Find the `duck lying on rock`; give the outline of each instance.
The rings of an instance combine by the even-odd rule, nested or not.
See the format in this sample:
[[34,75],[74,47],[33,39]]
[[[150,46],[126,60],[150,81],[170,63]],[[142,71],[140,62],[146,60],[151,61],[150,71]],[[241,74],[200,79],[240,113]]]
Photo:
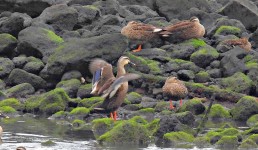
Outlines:
[[113,74],[113,72],[112,65],[103,60],[98,58],[93,60],[92,61],[89,66],[89,70],[93,75],[92,85],[92,89],[91,94],[96,95],[101,95],[104,99],[103,103],[98,106],[94,107],[94,112],[99,112],[110,113],[110,117],[115,120],[117,119],[117,115],[116,110],[120,107],[124,100],[128,90],[128,81],[133,80],[140,78],[140,75],[131,73],[126,73],[124,66],[130,63],[131,64],[135,65],[130,61],[128,57],[124,56],[121,56],[118,61],[117,66],[117,73],[116,78]]
[[163,31],[162,30],[162,29],[149,24],[146,24],[134,21],[130,21],[126,26],[122,28],[121,33],[121,34],[125,36],[131,40],[135,41],[140,44],[136,50],[133,50],[133,52],[137,52],[141,51],[142,47],[141,43],[142,44],[149,41],[150,40],[156,37],[159,37],[159,32]]
[[162,88],[164,95],[167,95],[170,99],[171,97],[170,102],[170,109],[174,109],[174,107],[172,103],[172,99],[175,100],[179,100],[180,98],[180,106],[182,106],[182,98],[186,97],[188,93],[188,90],[182,81],[181,81],[176,77],[170,76],[172,77],[168,77],[165,82],[164,86]]
[[250,42],[249,43],[248,38],[244,37],[243,37],[239,39],[232,39],[223,41],[222,44],[228,47],[228,48],[232,48],[236,46],[238,46],[242,48],[248,52],[250,51],[252,46]]

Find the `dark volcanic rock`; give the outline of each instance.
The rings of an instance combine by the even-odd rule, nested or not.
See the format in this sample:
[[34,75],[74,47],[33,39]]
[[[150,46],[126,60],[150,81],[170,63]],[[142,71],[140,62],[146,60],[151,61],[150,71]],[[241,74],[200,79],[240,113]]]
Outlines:
[[79,71],[75,70],[73,70],[65,73],[64,73],[61,79],[62,80],[79,79],[83,76],[82,75]]
[[20,16],[12,15],[9,17],[4,17],[0,18],[0,33],[8,33],[16,37],[17,37],[18,33],[25,28],[24,25],[24,18]]
[[35,91],[34,87],[31,84],[27,83],[21,83],[23,84],[19,84],[15,86],[14,86],[6,91],[6,95],[9,97],[14,97],[18,98],[20,97],[24,97],[30,94],[33,94]]
[[139,1],[141,0],[118,0],[118,2],[122,5],[136,5],[143,6],[147,6],[152,9],[154,9],[154,6],[155,0]]
[[24,65],[28,62],[28,58],[26,56],[20,55],[22,56],[14,57],[12,60],[16,68],[23,68]]
[[23,70],[28,71],[26,72],[37,74],[44,68],[44,64],[40,59],[33,57],[28,57],[28,62],[24,65]]
[[251,38],[254,42],[255,40],[254,45],[257,49],[258,45],[258,41],[257,43],[258,39],[258,27],[255,32],[254,32],[250,38]]
[[233,18],[239,20],[244,24],[247,29],[251,31],[255,31],[255,30],[258,26],[258,9],[251,1],[245,0],[234,0],[227,4],[220,12],[220,14],[225,15],[231,18]]
[[14,68],[15,67],[12,61],[8,58],[6,58],[0,57],[0,77],[2,78],[8,75]]
[[101,57],[109,62],[116,61],[120,57],[127,46],[127,42],[125,37],[120,34],[107,34],[90,38],[82,39],[77,39],[71,40],[61,45],[55,53],[49,57],[48,62],[45,68],[40,74],[46,78],[56,78],[60,78],[64,71],[75,70],[75,69],[79,71],[84,74],[89,72],[85,69],[89,62],[92,58]]
[[9,54],[13,53],[13,51],[17,45],[17,39],[11,35],[10,34],[2,33],[4,34],[0,34],[0,54]]
[[46,81],[40,77],[34,74],[26,72],[26,71],[19,69],[13,69],[8,78],[8,80],[7,84],[12,86],[13,85],[17,85],[23,83],[30,83],[35,89],[39,89],[47,87],[46,86]]
[[77,22],[78,18],[78,13],[75,9],[64,4],[60,4],[58,5],[54,5],[45,9],[38,18],[35,19],[34,22],[41,22],[52,26],[56,31],[67,30],[72,30],[74,26]]
[[118,12],[120,8],[121,10],[121,7],[118,1],[116,0],[107,0],[103,1],[95,1],[97,2],[93,3],[93,6],[95,6],[99,9],[100,9],[102,15],[109,15],[107,14],[116,15]]
[[32,56],[36,57],[41,58],[43,57],[43,61],[46,61],[50,54],[52,54],[55,48],[63,42],[63,39],[56,35],[53,31],[45,29],[45,28],[31,26],[23,30],[19,33],[18,39],[19,41],[17,49],[20,53],[25,54],[28,56]]
[[206,12],[210,12],[211,10],[211,6],[210,8],[209,4],[207,0],[198,1],[200,0],[190,0],[192,1],[186,0],[172,0],[174,1],[168,0],[158,0],[157,2],[156,0],[157,11],[158,11],[160,15],[165,17],[169,20],[175,19],[176,18],[180,18],[181,15],[190,9],[190,8],[195,7]]

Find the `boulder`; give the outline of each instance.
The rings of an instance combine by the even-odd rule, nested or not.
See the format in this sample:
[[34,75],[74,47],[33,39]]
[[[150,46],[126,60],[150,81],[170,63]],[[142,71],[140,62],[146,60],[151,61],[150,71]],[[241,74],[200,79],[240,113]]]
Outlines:
[[82,75],[79,71],[75,70],[74,70],[64,73],[61,79],[62,80],[79,79],[80,81],[80,79],[82,76]]
[[0,33],[0,54],[9,54],[9,55],[13,53],[14,50],[17,45],[17,39],[11,35],[6,33],[2,33],[1,35]]
[[254,45],[257,49],[258,45],[258,41],[257,43],[258,39],[258,27],[253,33],[250,38],[254,41],[255,41],[253,47]]
[[119,9],[122,9],[121,6],[117,0],[107,0],[103,1],[97,1],[92,4],[92,5],[96,7],[100,10],[102,15],[108,15],[108,14],[112,15],[116,15],[118,13]]
[[257,99],[253,97],[249,96],[246,96],[242,97],[230,111],[231,115],[232,115],[234,120],[245,121],[250,117],[253,115],[258,113],[258,106]]
[[231,117],[229,111],[222,106],[223,105],[218,104],[214,104],[214,106],[213,104],[208,115],[208,118],[215,119],[227,119]]
[[119,3],[121,3],[119,4],[124,6],[129,5],[133,5],[146,6],[154,10],[155,0],[142,1],[136,0],[118,0]]
[[52,26],[55,30],[56,31],[68,30],[72,30],[78,20],[78,13],[75,8],[70,7],[65,4],[57,4],[59,5],[54,5],[45,9],[40,15],[40,16],[35,19],[34,18],[34,22],[39,22],[47,24]]
[[8,58],[6,58],[0,57],[0,77],[2,78],[7,76],[14,68],[15,67],[13,62]]
[[78,90],[81,84],[81,82],[77,79],[69,79],[71,80],[67,80],[59,82],[56,86],[56,88],[61,88],[65,90],[67,94],[71,97],[76,97],[77,93]]
[[15,68],[21,68],[19,69],[23,68],[24,65],[28,62],[28,58],[26,56],[22,55],[19,56],[15,57],[12,59],[12,60],[15,66]]
[[201,99],[195,98],[190,100],[189,100],[180,107],[179,112],[183,112],[188,111],[192,112],[194,115],[198,115],[204,113],[205,109],[205,106],[202,104]]
[[125,50],[127,45],[126,38],[119,34],[106,34],[108,35],[103,35],[90,38],[81,39],[77,39],[71,40],[65,43],[56,49],[55,53],[50,56],[47,63],[45,67],[41,72],[41,76],[45,78],[56,78],[60,77],[66,71],[74,70],[75,69],[79,71],[84,75],[90,72],[84,67],[87,66],[91,59],[97,57],[102,58],[109,62],[116,60],[122,55],[124,50]]
[[189,126],[193,126],[195,122],[195,117],[192,112],[188,111],[184,112],[178,113],[175,114],[178,119],[181,123]]
[[0,33],[7,33],[13,35],[15,37],[17,37],[18,33],[25,28],[24,25],[24,18],[20,16],[14,15],[9,16],[11,17],[2,17],[0,21]]
[[83,6],[86,5],[90,5],[97,1],[98,0],[86,0],[88,1],[82,0],[69,0],[67,4],[67,5],[71,6],[69,5],[79,4]]
[[24,65],[23,70],[24,70],[30,73],[37,74],[44,68],[44,64],[40,59],[30,56],[32,57],[28,57],[28,62]]
[[84,98],[88,97],[92,97],[93,96],[89,93],[92,91],[92,84],[83,84],[85,85],[81,85],[78,90],[77,95],[77,97]]
[[6,90],[6,95],[9,97],[13,97],[17,98],[22,97],[26,97],[26,96],[34,93],[35,91],[34,87],[31,84],[27,83],[21,83]]
[[26,72],[26,71],[19,69],[15,68],[17,69],[13,69],[8,78],[8,80],[7,84],[12,86],[17,85],[23,83],[30,83],[36,90],[39,89],[46,88],[46,84],[47,84],[45,80],[38,76],[34,74]]
[[[4,81],[0,79],[0,90],[4,90],[6,85]],[[1,94],[0,94],[1,95]],[[0,96],[1,97],[1,96]],[[1,99],[1,98],[0,99]]]
[[254,31],[255,31],[258,26],[258,8],[251,1],[247,0],[234,0],[230,2],[224,7],[223,7],[219,13],[228,17],[231,18],[239,20],[245,25],[246,29],[247,29],[253,32]]

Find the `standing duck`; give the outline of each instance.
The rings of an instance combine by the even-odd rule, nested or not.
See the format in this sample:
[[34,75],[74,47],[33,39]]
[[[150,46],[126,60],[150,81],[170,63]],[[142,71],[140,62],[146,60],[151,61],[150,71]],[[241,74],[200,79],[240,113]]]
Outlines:
[[179,100],[180,98],[180,106],[182,106],[182,98],[186,97],[188,93],[188,91],[186,87],[183,82],[178,79],[176,78],[178,77],[168,77],[165,82],[164,86],[162,88],[164,94],[171,98],[170,101],[170,109],[174,109],[174,107],[172,103],[172,99],[175,100]]
[[[1,138],[3,134],[3,129],[0,125],[0,145],[2,143],[2,139]],[[9,117],[0,112],[0,118],[9,118]]]
[[227,46],[232,47],[238,46],[242,48],[248,52],[250,51],[252,46],[250,42],[249,43],[248,38],[244,37],[243,37],[239,39],[236,39],[226,40],[221,43]]
[[149,24],[146,24],[134,21],[130,21],[126,26],[122,28],[121,33],[123,35],[130,39],[130,40],[137,41],[138,44],[139,42],[139,45],[137,49],[133,50],[133,52],[138,52],[142,50],[142,44],[149,41],[150,40],[154,38],[159,36],[159,32],[163,31],[162,30],[162,29]]
[[94,111],[99,112],[110,113],[110,117],[115,121],[117,117],[117,115],[116,110],[120,107],[124,100],[128,90],[128,81],[132,80],[137,79],[140,77],[138,74],[126,73],[124,66],[130,63],[131,64],[136,65],[132,63],[131,63],[128,57],[124,56],[121,56],[118,61],[117,64],[117,73],[116,77],[114,77],[113,72],[112,65],[101,59],[93,59],[89,66],[90,71],[93,75],[92,85],[92,89],[91,94],[97,95],[101,95],[104,99],[103,103],[98,106],[94,108]]
[[186,20],[178,22],[174,24],[168,26],[163,29],[164,31],[159,33],[164,37],[167,37],[171,35],[177,39],[186,40],[194,38],[199,38],[203,37],[205,33],[205,29],[204,27],[200,22],[198,18],[194,16],[195,17],[191,17],[190,20]]

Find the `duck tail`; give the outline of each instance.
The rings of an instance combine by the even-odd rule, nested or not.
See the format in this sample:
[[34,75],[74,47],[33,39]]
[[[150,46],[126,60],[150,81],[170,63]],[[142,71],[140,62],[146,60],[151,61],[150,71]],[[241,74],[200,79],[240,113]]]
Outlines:
[[169,37],[172,33],[164,29],[159,33],[160,36],[165,37]]

